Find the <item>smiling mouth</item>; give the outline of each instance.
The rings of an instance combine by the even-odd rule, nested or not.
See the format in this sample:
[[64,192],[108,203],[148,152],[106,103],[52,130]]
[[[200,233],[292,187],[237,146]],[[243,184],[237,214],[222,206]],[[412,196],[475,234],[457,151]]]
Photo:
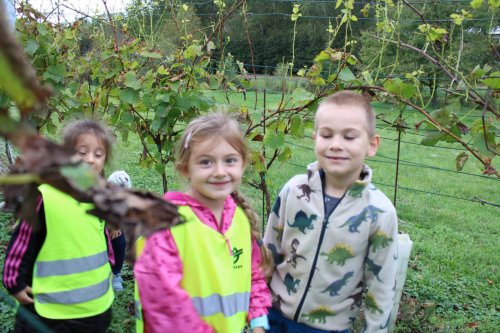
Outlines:
[[334,161],[343,161],[349,159],[345,157],[327,157],[329,156],[325,157],[329,160]]
[[226,181],[222,182],[212,182],[209,184],[216,186],[222,186],[226,185],[230,183],[230,181]]

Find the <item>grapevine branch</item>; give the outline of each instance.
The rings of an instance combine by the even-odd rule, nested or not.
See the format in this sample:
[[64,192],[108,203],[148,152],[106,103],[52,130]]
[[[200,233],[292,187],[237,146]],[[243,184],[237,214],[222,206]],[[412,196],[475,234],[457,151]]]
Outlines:
[[385,93],[395,98],[401,102],[409,106],[418,111],[422,114],[437,128],[441,131],[452,137],[455,141],[459,143],[467,150],[477,159],[482,163],[485,168],[485,172],[490,174],[494,174],[500,179],[500,174],[492,167],[490,162],[484,159],[472,148],[468,144],[455,134],[445,127],[443,126],[432,117],[429,112],[410,101],[399,97],[390,93],[386,89],[382,88],[384,87],[367,85],[365,86],[348,87],[345,89],[355,90],[359,89],[366,90],[377,90]]
[[[433,64],[440,68],[453,82],[457,80],[457,76],[455,75],[438,60],[433,57],[423,50],[419,49],[419,48],[409,44],[399,41],[395,41],[389,40],[372,35],[369,35],[373,38],[383,41],[393,43],[412,50],[416,52],[428,60]],[[476,103],[480,105],[485,108],[492,113],[498,118],[500,118],[500,114],[493,109],[493,107],[476,95],[468,91],[467,92],[468,96]]]
[[[115,228],[123,228],[133,242],[136,236],[172,226],[181,222],[175,206],[152,193],[123,189],[116,185],[109,183],[90,169],[89,165],[75,159],[73,150],[54,143],[39,135],[28,123],[27,119],[29,115],[46,106],[50,93],[50,89],[40,84],[35,71],[11,32],[2,5],[0,7],[0,66],[8,71],[0,79],[0,85],[13,100],[21,112],[20,120],[10,118],[5,108],[0,108],[0,113],[5,119],[0,127],[0,135],[8,139],[19,148],[22,153],[7,176],[0,178],[0,184],[4,188],[5,208],[13,211],[18,218],[23,219],[32,224],[36,224],[36,202],[39,195],[38,188],[39,184],[48,184],[82,202],[93,203],[94,207],[89,213],[103,219]],[[133,258],[133,246],[127,256]],[[9,90],[9,86],[15,86],[16,90]]]

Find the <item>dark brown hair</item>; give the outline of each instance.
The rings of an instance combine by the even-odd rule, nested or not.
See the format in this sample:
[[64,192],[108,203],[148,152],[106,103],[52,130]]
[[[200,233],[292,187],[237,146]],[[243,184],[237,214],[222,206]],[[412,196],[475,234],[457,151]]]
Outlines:
[[105,149],[106,153],[106,162],[110,161],[112,154],[112,146],[114,142],[114,137],[109,130],[98,122],[91,120],[78,120],[70,123],[64,128],[62,138],[62,145],[71,149],[75,149],[79,136],[83,134],[90,134],[96,136],[103,145]]

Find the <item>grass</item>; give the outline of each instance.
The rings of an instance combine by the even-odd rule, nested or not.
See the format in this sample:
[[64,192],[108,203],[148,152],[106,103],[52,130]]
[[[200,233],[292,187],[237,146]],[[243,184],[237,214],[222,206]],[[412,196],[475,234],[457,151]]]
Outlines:
[[[500,203],[500,184],[498,179],[480,176],[479,163],[471,159],[467,163],[462,173],[455,172],[455,157],[462,149],[458,144],[439,143],[440,148],[419,145],[423,134],[410,131],[402,136],[401,152],[399,169],[397,207],[400,220],[399,228],[401,233],[408,233],[414,243],[395,332],[497,332],[500,325],[500,276],[498,254],[500,234],[500,208],[469,201],[477,197],[489,202]],[[161,193],[161,178],[154,170],[137,167],[137,161],[142,150],[138,141],[132,138],[129,143],[117,143],[114,163],[108,170],[124,169],[130,174],[135,188]],[[396,132],[380,124],[378,130],[383,139],[377,156],[369,160],[368,164],[374,169],[374,183],[393,200],[396,163]],[[283,184],[293,175],[304,172],[306,165],[314,160],[313,143],[311,139],[286,139],[293,152],[292,160],[282,164],[275,164],[266,176],[273,200]],[[133,277],[130,267],[126,265],[123,272],[126,290],[118,295],[113,307],[113,320],[111,332],[134,332],[133,299]],[[9,238],[12,222],[6,214],[0,214],[0,248],[5,249]],[[5,304],[0,302],[0,332],[8,332],[12,325],[12,310]],[[228,101],[236,107],[245,103],[252,109],[255,102],[255,95],[250,91],[245,102],[242,94],[231,94]],[[262,194],[245,185],[244,190],[262,216]],[[182,190],[182,183],[169,166],[168,171],[169,190]],[[268,107],[280,102],[280,95],[268,95],[266,100]],[[226,99],[215,93],[211,95],[221,103]],[[409,120],[413,122],[419,119],[419,115],[410,115]],[[258,105],[263,106],[261,94]],[[498,163],[494,166],[500,170]]]

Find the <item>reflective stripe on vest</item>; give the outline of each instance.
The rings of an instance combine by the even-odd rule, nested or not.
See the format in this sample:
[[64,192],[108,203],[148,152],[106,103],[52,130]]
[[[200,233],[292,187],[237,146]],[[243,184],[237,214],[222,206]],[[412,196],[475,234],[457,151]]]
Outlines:
[[108,255],[107,251],[103,251],[103,252],[85,257],[73,259],[69,259],[52,261],[38,261],[37,266],[36,277],[42,277],[64,275],[79,273],[96,269],[108,262]]
[[42,195],[46,226],[46,236],[34,264],[32,288],[33,292],[35,309],[40,316],[51,319],[74,319],[94,316],[104,313],[112,304],[114,296],[111,286],[111,267],[108,261],[107,248],[107,243],[104,232],[105,224],[96,217],[86,213],[94,207],[90,203],[80,203],[64,193],[48,185],[43,185],[38,188]]
[[222,313],[225,317],[229,317],[239,312],[245,312],[249,310],[250,292],[243,292],[225,296],[214,294],[204,298],[198,297],[193,297],[192,300],[195,307],[197,311],[202,317],[206,316],[210,316],[218,313]]
[[223,235],[200,221],[192,209],[186,205],[178,208],[180,214],[185,218],[186,223],[171,228],[171,232],[175,240],[183,265],[183,277],[181,285],[191,297],[201,318],[218,333],[229,333],[240,332],[245,328],[247,314],[249,307],[249,301],[251,278],[251,239],[250,224],[243,210],[239,206],[235,210],[231,226]]
[[[249,222],[242,209],[237,207],[230,229],[223,235],[199,221],[192,209],[186,206],[178,207],[179,213],[185,218],[186,223],[177,225],[170,229],[176,243],[183,266],[183,277],[181,285],[191,297],[194,305],[201,318],[211,326],[218,333],[229,333],[242,332],[245,326],[250,301],[251,269],[251,235]],[[139,297],[139,290],[136,283],[135,288],[136,332],[140,333],[144,332],[144,326],[141,303]],[[139,238],[136,243],[136,256],[139,257],[145,245],[145,238]],[[233,248],[229,250],[228,245],[229,243]]]
[[108,291],[109,287],[109,278],[106,279],[94,285],[78,289],[71,290],[69,291],[39,294],[37,296],[39,303],[65,304],[75,304],[84,302],[92,300],[97,298],[103,295]]

